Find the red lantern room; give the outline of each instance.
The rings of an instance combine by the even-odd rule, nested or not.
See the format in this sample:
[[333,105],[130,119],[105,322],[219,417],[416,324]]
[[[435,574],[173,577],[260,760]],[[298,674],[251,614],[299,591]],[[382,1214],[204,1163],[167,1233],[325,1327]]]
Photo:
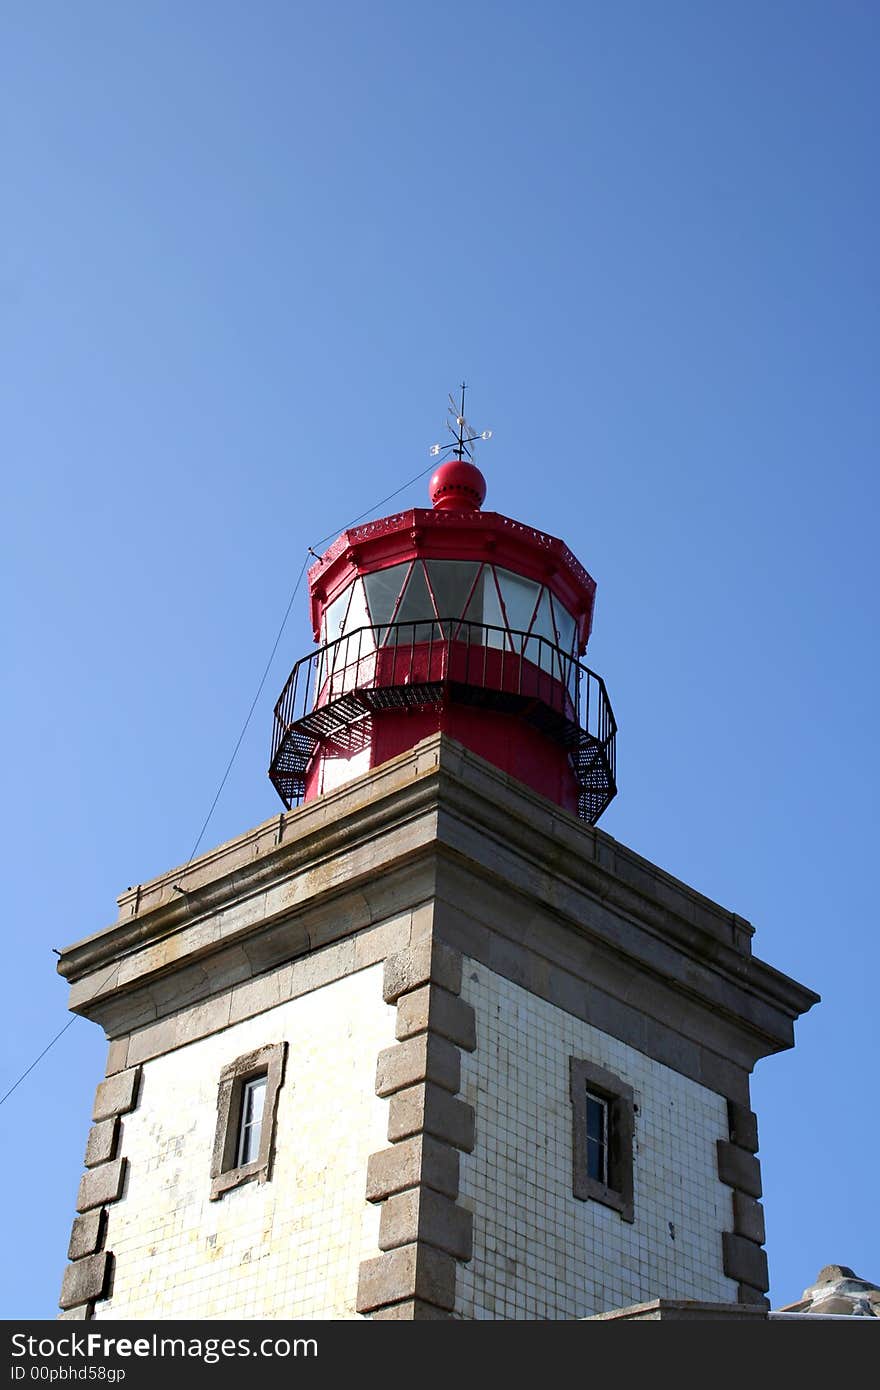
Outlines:
[[445,732],[547,798],[594,824],[615,795],[615,722],[603,680],[582,663],[592,624],[595,583],[562,541],[498,513],[481,511],[487,484],[469,455],[477,437],[464,420],[462,397],[454,456],[440,465],[429,482],[431,509],[411,509],[345,531],[309,570],[311,613],[317,650],[297,662],[276,705],[271,778],[286,807],[313,798],[388,760],[434,732]]

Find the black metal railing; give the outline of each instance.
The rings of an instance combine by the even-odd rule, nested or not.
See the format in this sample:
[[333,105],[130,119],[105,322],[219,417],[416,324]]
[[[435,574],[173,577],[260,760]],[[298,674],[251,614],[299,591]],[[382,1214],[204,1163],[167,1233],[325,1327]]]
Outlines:
[[424,707],[450,701],[517,714],[567,748],[578,783],[580,814],[593,824],[616,793],[615,738],[617,728],[603,679],[543,635],[457,619],[412,621],[364,627],[335,639],[297,662],[276,704],[270,777],[288,808],[303,796],[307,766],[319,742],[347,757],[369,741],[371,716],[382,709]]

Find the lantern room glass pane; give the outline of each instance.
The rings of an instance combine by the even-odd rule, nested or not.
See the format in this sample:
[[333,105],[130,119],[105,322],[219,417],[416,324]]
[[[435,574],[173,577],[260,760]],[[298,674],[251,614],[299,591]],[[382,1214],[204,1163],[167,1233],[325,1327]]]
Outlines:
[[548,591],[542,587],[540,600],[532,625],[532,633],[547,639],[543,642],[529,644],[536,650],[531,654],[531,659],[536,661],[542,669],[558,677],[558,673],[555,648],[557,640],[550,605]]
[[349,585],[325,610],[323,615],[324,643],[330,643],[334,641],[340,636],[345,619],[352,596],[353,585]]
[[343,632],[350,634],[361,628],[370,626],[370,617],[366,603],[362,579],[357,579],[352,587],[351,601],[348,612],[345,618]]
[[344,630],[355,584],[350,584],[324,611],[322,621],[323,643],[332,647],[329,653],[323,649],[316,659],[315,678],[315,698],[323,688],[331,667],[335,667],[340,658],[339,647],[331,645],[337,643]]
[[561,650],[568,654],[573,654],[575,650],[576,634],[577,626],[574,618],[566,609],[555,594],[552,598],[553,612]]
[[541,595],[531,628],[532,632],[544,637],[555,646],[557,642],[557,637],[550,605],[548,592],[545,588],[541,590]]
[[341,638],[328,654],[329,673],[332,677],[332,694],[336,696],[360,683],[364,674],[363,664],[364,658],[371,656],[375,649],[374,636],[366,606],[362,580],[357,579],[352,586],[351,599],[341,630]]
[[462,617],[479,569],[478,562],[467,562],[432,560],[426,562],[427,573],[436,604],[438,616],[442,619]]
[[482,634],[472,630],[467,638],[471,643],[479,644],[481,635],[485,646],[496,648],[500,648],[506,645],[504,632],[505,622],[491,566],[484,566],[478,580],[464,617],[469,623],[484,624],[489,629]]
[[551,594],[552,608],[558,637],[560,676],[561,681],[566,684],[573,701],[576,697],[577,681],[578,630],[576,621],[556,596]]
[[441,636],[434,621],[434,609],[422,562],[418,559],[413,565],[394,620],[395,626],[390,629],[385,639],[385,645],[404,645],[414,642],[427,642]]
[[424,619],[431,620],[435,617],[433,605],[421,561],[415,561],[395,619],[396,622],[408,623]]
[[496,571],[508,619],[508,625],[512,630],[524,632],[529,630],[539,592],[539,584],[507,570],[499,568]]
[[409,568],[409,563],[403,563],[384,570],[374,571],[364,577],[366,596],[372,624],[377,625],[390,622],[396,603]]

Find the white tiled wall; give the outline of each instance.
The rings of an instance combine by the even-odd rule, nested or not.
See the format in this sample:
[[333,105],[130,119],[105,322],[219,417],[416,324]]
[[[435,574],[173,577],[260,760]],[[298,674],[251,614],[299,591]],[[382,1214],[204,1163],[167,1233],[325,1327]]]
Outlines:
[[[376,1255],[379,1211],[364,1201],[367,1155],[386,1146],[387,1103],[374,1095],[377,1052],[394,1042],[395,1010],[382,1001],[381,965],[376,965],[145,1064],[139,1107],[125,1118],[120,1152],[130,1161],[125,1197],[110,1208],[107,1246],[117,1258],[112,1298],[95,1306],[98,1318],[356,1318],[354,1306],[359,1262]],[[272,1179],[263,1185],[252,1181],[215,1202],[208,1201],[220,1069],[244,1053],[282,1039],[289,1040],[285,1079],[278,1098],[275,1161]]]
[[[462,1156],[460,1203],[474,1211],[474,1256],[457,1274],[457,1313],[466,1318],[574,1319],[658,1297],[736,1302],[737,1285],[722,1274],[722,1230],[732,1228],[732,1193],[717,1177],[715,1140],[728,1138],[725,1099],[466,958],[462,996],[476,1008],[477,1050],[462,1056],[462,1096],[475,1107],[477,1136],[474,1153]],[[581,1202],[572,1196],[572,1118],[569,1091],[569,1057],[581,1057],[606,1068],[633,1087],[635,1093],[634,1224],[625,1223],[618,1213],[593,1201]]]

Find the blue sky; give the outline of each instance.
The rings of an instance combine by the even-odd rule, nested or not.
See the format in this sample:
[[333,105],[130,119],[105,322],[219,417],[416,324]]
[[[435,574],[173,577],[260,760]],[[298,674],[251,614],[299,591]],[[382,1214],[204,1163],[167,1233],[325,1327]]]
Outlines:
[[[489,3],[108,3],[8,6],[0,22],[0,148],[5,172],[0,284],[4,525],[5,1001],[2,1078],[11,1083],[67,1019],[52,951],[112,921],[117,893],[188,858],[257,687],[306,549],[428,466],[450,388],[467,378],[473,421],[496,432],[482,456],[490,507],[562,536],[599,582],[590,664],[605,676],[619,723],[619,796],[601,823],[610,834],[756,924],[755,953],[824,996],[798,1027],[796,1050],[760,1062],[755,1076],[773,1303],[791,1302],[828,1261],[880,1281],[877,1208],[865,1198],[878,1143],[876,853],[878,194],[876,167],[880,9],[850,0]],[[6,1317],[54,1317],[93,1096],[106,1056],[101,1030],[79,1019],[3,1106],[8,1260],[0,1305]],[[203,845],[208,848],[278,811],[266,774],[273,700],[310,637],[301,593]],[[423,505],[424,481],[394,504]]]

